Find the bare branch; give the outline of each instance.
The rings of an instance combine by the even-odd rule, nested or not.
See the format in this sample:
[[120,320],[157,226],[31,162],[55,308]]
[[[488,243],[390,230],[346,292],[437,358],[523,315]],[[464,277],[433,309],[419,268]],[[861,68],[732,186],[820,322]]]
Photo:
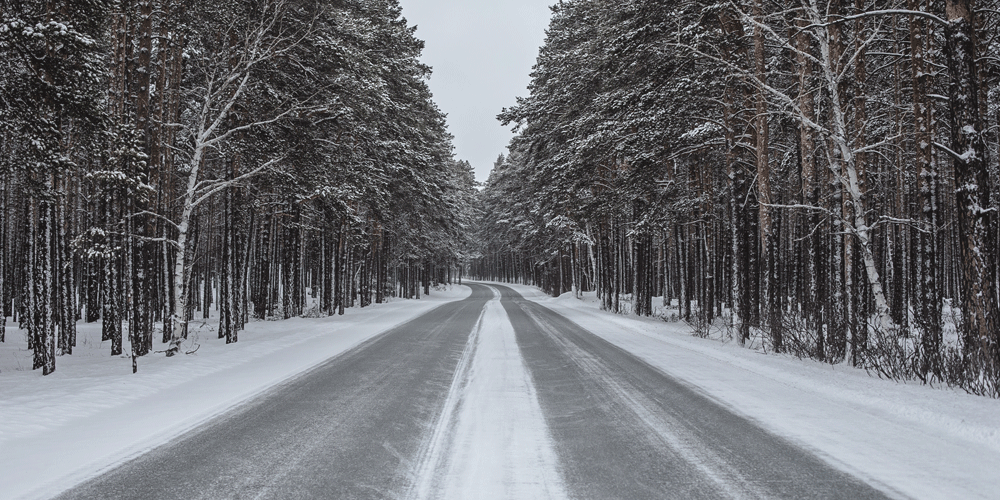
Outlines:
[[262,126],[272,124],[282,119],[296,111],[298,109],[293,107],[270,119],[255,122],[229,129],[224,133],[209,140],[204,141],[203,143],[205,147],[214,147],[214,145],[227,139],[233,135],[239,132]]
[[894,224],[905,225],[925,234],[930,234],[930,231],[923,228],[922,229],[920,221],[912,219],[904,219],[881,215],[878,221],[871,226],[873,228],[881,224]]
[[762,204],[762,205],[774,208],[783,209],[798,209],[825,213],[832,216],[840,217],[827,208],[812,205],[800,204]]
[[903,15],[919,17],[929,20],[939,25],[944,26],[948,24],[946,20],[927,12],[902,9],[888,9],[882,10],[870,11],[855,15],[842,17],[834,21],[826,23],[816,23],[805,28],[820,27],[826,27],[863,18],[884,16]]
[[129,236],[136,239],[140,241],[152,243],[165,243],[169,244],[175,248],[180,249],[178,242],[172,239],[163,237],[157,238],[148,237],[136,235],[135,234]]
[[151,216],[167,223],[174,227],[175,229],[179,228],[177,224],[165,216],[160,214],[155,213],[147,210],[142,210],[144,211],[136,212],[126,217],[130,218],[145,215]]
[[854,150],[855,155],[856,154],[869,152],[875,150],[892,143],[897,139],[903,136],[903,134],[897,134],[897,135],[887,138],[883,141],[860,148]]
[[229,187],[239,183],[260,173],[283,160],[286,157],[280,157],[271,160],[263,164],[251,171],[232,179],[219,182],[213,186],[209,187],[205,193],[201,194],[198,198],[191,202],[191,206],[194,207],[199,205],[208,199],[213,195]]

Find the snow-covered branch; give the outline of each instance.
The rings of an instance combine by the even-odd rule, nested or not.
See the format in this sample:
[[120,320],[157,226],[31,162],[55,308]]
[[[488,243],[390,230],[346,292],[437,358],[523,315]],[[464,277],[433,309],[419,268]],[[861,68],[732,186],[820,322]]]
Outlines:
[[131,214],[128,217],[130,218],[142,216],[151,216],[172,226],[176,229],[179,226],[169,218],[161,214],[160,214],[146,210],[142,210]]
[[844,16],[829,22],[817,23],[807,26],[807,28],[818,27],[827,27],[855,20],[874,17],[897,16],[895,15],[919,17],[943,26],[948,24],[946,20],[928,12],[902,9],[885,9],[879,10],[869,11],[859,14],[848,16]]
[[768,207],[782,209],[791,209],[812,211],[824,213],[832,216],[839,217],[840,215],[835,213],[824,207],[802,204],[764,204]]
[[950,156],[955,160],[964,163],[969,159],[967,157],[956,152],[951,149],[947,146],[937,142],[932,142],[933,146],[938,149]]
[[205,191],[196,195],[199,196],[190,202],[192,207],[196,207],[208,199],[213,195],[229,187],[236,185],[265,171],[278,163],[284,159],[284,157],[280,157],[268,161],[249,172],[243,174],[233,179],[212,181],[204,186]]

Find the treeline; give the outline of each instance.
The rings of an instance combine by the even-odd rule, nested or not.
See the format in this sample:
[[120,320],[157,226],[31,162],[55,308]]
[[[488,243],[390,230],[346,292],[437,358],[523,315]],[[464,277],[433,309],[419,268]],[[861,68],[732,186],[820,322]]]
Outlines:
[[998,321],[998,129],[1000,118],[1000,5],[995,0],[787,1],[738,0],[727,2],[624,0],[567,0],[558,4],[532,76],[530,95],[499,116],[518,130],[507,157],[500,158],[481,196],[481,251],[470,273],[485,278],[532,281],[554,294],[595,289],[605,309],[620,311],[626,296],[636,314],[651,315],[653,296],[680,303],[678,315],[702,328],[723,325],[738,342],[836,363],[845,361],[889,377],[955,384],[975,393],[997,395],[1000,388],[1000,325]]
[[402,17],[397,0],[285,0],[198,2],[191,0],[48,0],[0,2],[0,341],[4,340],[7,316],[26,332],[36,368],[52,373],[57,355],[73,353],[77,320],[100,321],[112,355],[121,355],[127,339],[133,358],[149,354],[160,341],[168,355],[176,354],[187,335],[188,320],[219,310],[219,337],[233,343],[248,320],[344,312],[345,307],[381,302],[390,296],[417,297],[434,282],[449,279],[458,263],[470,221],[465,209],[475,190],[470,165],[453,159],[450,135],[425,83],[431,70],[418,61],[423,45]]

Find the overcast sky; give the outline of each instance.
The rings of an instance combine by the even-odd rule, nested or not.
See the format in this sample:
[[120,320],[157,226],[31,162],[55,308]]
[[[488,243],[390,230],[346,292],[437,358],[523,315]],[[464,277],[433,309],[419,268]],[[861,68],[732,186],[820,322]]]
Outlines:
[[527,95],[529,76],[550,17],[549,5],[557,0],[400,0],[404,16],[410,24],[418,27],[416,36],[426,42],[422,61],[434,68],[430,86],[436,103],[448,116],[449,131],[455,136],[456,157],[470,162],[476,170],[477,180],[484,181],[498,155],[505,152],[512,134],[494,118],[502,109],[515,104],[515,97]]

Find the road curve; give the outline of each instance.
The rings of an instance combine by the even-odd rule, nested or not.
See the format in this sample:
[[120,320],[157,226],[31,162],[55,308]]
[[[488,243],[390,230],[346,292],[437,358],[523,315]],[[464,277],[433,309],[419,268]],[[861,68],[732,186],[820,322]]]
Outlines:
[[[168,443],[61,494],[60,499],[196,499],[239,498],[282,499],[330,498],[367,499],[441,496],[453,482],[463,493],[446,497],[502,498],[517,490],[517,498],[644,499],[687,498],[887,498],[874,487],[833,468],[805,450],[771,433],[539,304],[524,299],[509,287],[471,284],[471,297],[441,306],[355,348]],[[475,479],[506,477],[482,468],[494,466],[506,471],[520,471],[512,487],[453,480],[456,472]],[[538,480],[508,462],[535,460],[530,469],[551,469],[556,479],[542,474]],[[497,306],[494,289],[502,296]]]

